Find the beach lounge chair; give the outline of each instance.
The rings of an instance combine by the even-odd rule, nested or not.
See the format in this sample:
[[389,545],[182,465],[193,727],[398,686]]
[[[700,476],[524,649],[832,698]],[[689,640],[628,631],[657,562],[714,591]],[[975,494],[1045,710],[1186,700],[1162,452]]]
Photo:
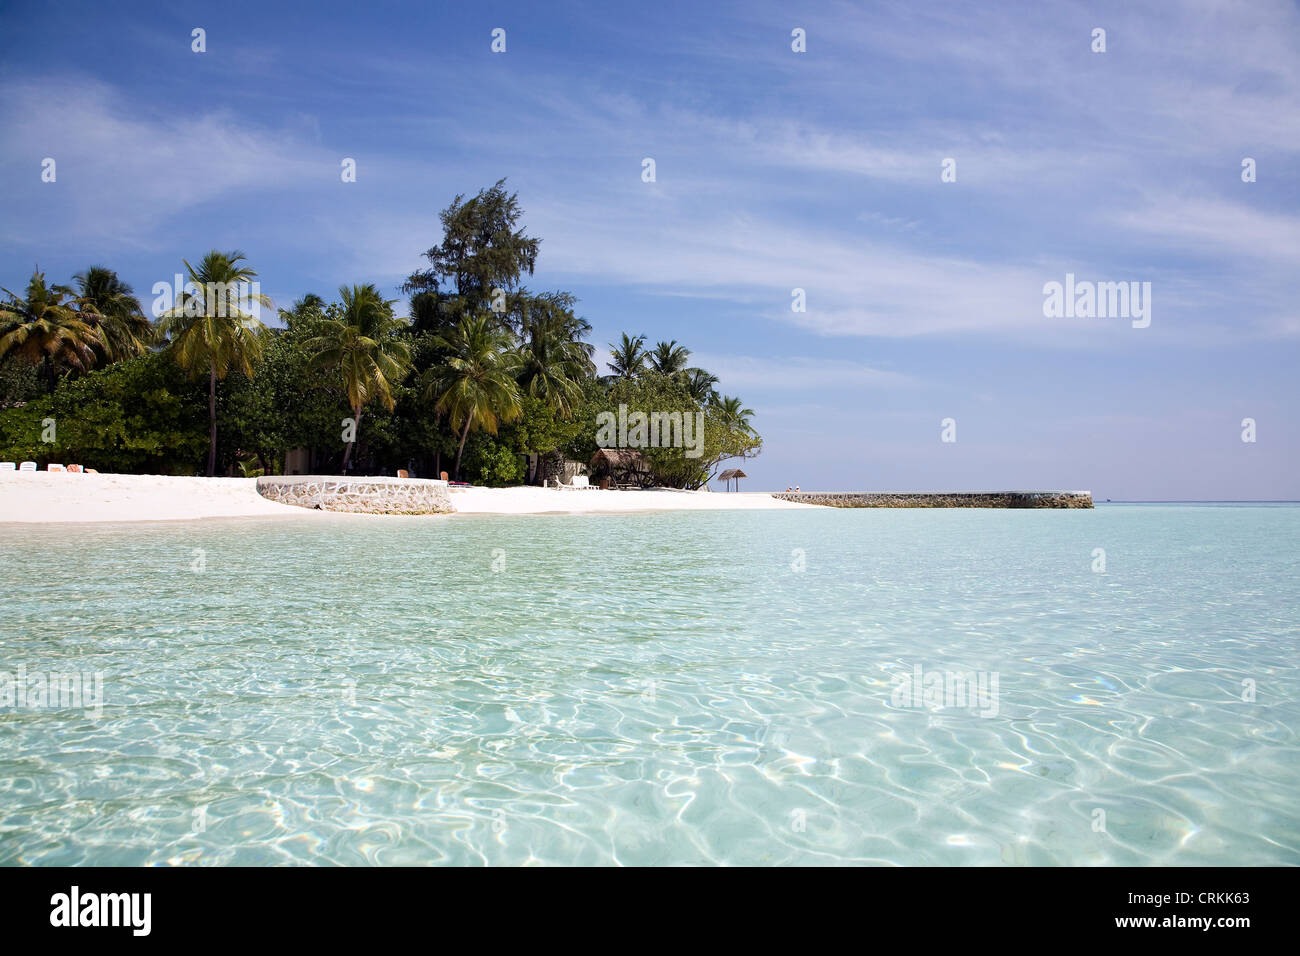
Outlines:
[[19,466],[18,470],[25,472],[35,472],[37,469],[37,464],[33,461],[24,461]]
[[588,489],[592,486],[590,486],[588,477],[584,475],[574,475],[571,479],[570,487],[574,489]]
[[404,479],[409,478],[409,473],[407,469],[397,469],[397,477],[400,479]]
[[69,473],[81,473],[84,471],[83,467],[79,464],[69,464],[66,469]]
[[13,462],[0,462],[0,471],[16,471],[16,464]]
[[49,463],[46,468],[47,472],[56,473],[62,473],[66,471],[64,465],[55,463]]

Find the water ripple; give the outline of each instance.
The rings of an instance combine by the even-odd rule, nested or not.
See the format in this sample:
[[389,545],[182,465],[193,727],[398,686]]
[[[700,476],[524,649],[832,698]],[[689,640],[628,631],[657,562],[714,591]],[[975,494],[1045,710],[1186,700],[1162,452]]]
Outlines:
[[[135,865],[306,864],[735,864],[1158,865],[1300,863],[1300,677],[1297,673],[1300,508],[1107,507],[1090,512],[836,511],[301,523],[250,520],[0,531],[9,594],[0,630],[1,670],[103,675],[103,709],[0,707],[0,863]],[[996,711],[982,716],[973,701],[893,699],[898,680],[918,666],[927,674],[997,674]],[[1091,572],[1092,548],[1107,548],[1109,573]],[[205,572],[189,570],[195,549],[205,552]],[[804,571],[792,567],[792,549],[804,549]]]

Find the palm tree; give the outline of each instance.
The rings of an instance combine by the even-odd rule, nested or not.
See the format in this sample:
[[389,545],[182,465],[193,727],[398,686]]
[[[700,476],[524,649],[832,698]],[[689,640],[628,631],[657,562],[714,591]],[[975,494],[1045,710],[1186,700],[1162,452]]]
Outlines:
[[511,348],[511,336],[493,317],[485,313],[463,317],[456,326],[436,339],[437,345],[448,353],[445,364],[431,368],[427,376],[426,396],[436,400],[436,412],[447,415],[452,428],[461,432],[454,470],[457,481],[465,443],[471,431],[481,429],[496,435],[499,423],[516,421],[522,413],[522,398],[516,378],[520,365],[519,356]]
[[685,370],[690,356],[690,351],[673,340],[669,342],[660,341],[647,355],[648,364],[655,371],[666,376],[673,377]]
[[730,430],[737,430],[745,432],[753,432],[749,420],[755,413],[750,409],[743,407],[741,400],[735,397],[723,396],[715,406],[718,417],[722,424]]
[[715,387],[720,381],[718,377],[700,368],[688,368],[682,373],[683,383],[696,403],[702,405],[714,404],[719,400]]
[[60,285],[46,285],[44,274],[36,270],[30,279],[24,299],[4,288],[9,298],[0,308],[0,359],[17,356],[35,365],[42,364],[50,394],[55,390],[60,367],[83,372],[89,371],[96,363],[95,349],[103,347],[99,330],[82,318],[71,288]]
[[644,348],[645,335],[630,337],[624,332],[618,345],[610,343],[611,359],[608,366],[616,378],[633,378],[645,368],[646,353]]
[[326,304],[322,297],[314,293],[306,293],[292,304],[291,310],[295,315],[299,315],[312,311],[324,311]]
[[363,407],[376,398],[390,412],[396,404],[391,390],[409,372],[411,360],[409,347],[395,336],[404,323],[393,318],[392,307],[396,300],[384,300],[374,284],[339,287],[343,310],[341,320],[326,319],[321,322],[319,334],[303,346],[312,354],[312,365],[319,369],[341,369],[344,386],[353,415],[353,439],[347,445],[341,467],[345,475],[355,444],[355,433],[359,425]]
[[102,357],[107,362],[113,362],[143,354],[154,339],[154,326],[144,312],[130,285],[121,281],[116,272],[100,266],[93,266],[74,277],[79,291],[79,306],[83,319],[96,328],[102,341]]
[[519,384],[526,394],[544,400],[564,418],[571,418],[582,395],[581,381],[596,372],[592,357],[595,348],[582,340],[591,330],[590,324],[570,312],[559,309],[544,309],[540,311],[530,310],[523,320]]
[[315,328],[314,324],[324,317],[327,306],[324,300],[314,293],[308,293],[293,302],[289,309],[278,309],[278,315],[286,331],[299,331],[306,335],[312,334]]
[[[237,250],[227,253],[211,250],[196,269],[183,259],[191,283],[203,291],[199,296],[185,290],[173,309],[159,319],[159,336],[169,342],[169,350],[180,366],[196,378],[206,370],[209,380],[210,446],[206,473],[210,478],[215,472],[217,440],[216,385],[233,366],[251,377],[253,363],[260,357],[266,328],[255,316],[240,309],[237,303],[230,302],[230,293],[239,285],[255,278],[257,273],[244,264],[245,256]],[[257,305],[273,308],[270,298],[259,293],[249,296]]]
[[307,293],[294,301],[289,309],[280,309],[279,314],[282,320],[287,323],[292,319],[314,316],[324,312],[326,304],[322,298],[314,293]]

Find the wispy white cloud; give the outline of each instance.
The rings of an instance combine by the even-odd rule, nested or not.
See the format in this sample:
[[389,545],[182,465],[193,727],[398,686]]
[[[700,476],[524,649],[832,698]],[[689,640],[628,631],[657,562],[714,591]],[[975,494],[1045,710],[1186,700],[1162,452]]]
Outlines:
[[[1285,262],[1292,271],[1300,258],[1300,215],[1257,209],[1245,202],[1198,196],[1176,196],[1164,194],[1150,197],[1140,208],[1111,210],[1110,218],[1124,229],[1148,235],[1165,246],[1186,251]],[[1242,184],[1242,190],[1250,190],[1252,185]]]
[[[0,173],[12,187],[10,202],[58,208],[52,227],[80,235],[150,243],[150,231],[205,204],[226,202],[242,193],[300,188],[338,172],[338,158],[327,154],[299,128],[265,126],[225,109],[175,115],[131,108],[114,87],[91,78],[68,77],[4,83],[0,88],[0,122],[6,129],[9,147],[0,152]],[[259,217],[259,209],[252,203],[228,208],[225,215],[250,227]],[[57,163],[57,182],[50,184],[40,182],[41,158],[52,157]]]
[[692,356],[692,362],[706,368],[719,377],[721,390],[728,392],[809,391],[822,392],[829,389],[893,389],[914,387],[922,383],[911,376],[893,371],[873,368],[865,364],[846,360],[804,356],[772,357],[698,353]]

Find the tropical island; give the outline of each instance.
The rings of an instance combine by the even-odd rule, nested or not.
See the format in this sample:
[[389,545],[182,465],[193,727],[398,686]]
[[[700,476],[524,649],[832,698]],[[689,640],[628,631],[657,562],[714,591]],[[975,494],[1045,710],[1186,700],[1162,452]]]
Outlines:
[[311,292],[277,312],[278,322],[262,321],[274,304],[260,292],[258,273],[240,251],[214,251],[184,264],[174,283],[158,282],[151,309],[112,269],[94,265],[63,286],[36,270],[24,291],[8,291],[0,310],[0,461],[78,464],[101,473],[251,478],[271,474],[408,475],[495,487],[568,483],[587,472],[599,449],[603,424],[629,408],[701,423],[690,442],[641,440],[597,460],[608,466],[592,479],[617,487],[704,489],[724,461],[757,456],[763,444],[741,399],[718,393],[719,378],[691,363],[691,351],[674,340],[648,345],[646,335],[622,333],[605,371],[596,367],[590,324],[575,311],[578,299],[571,291],[532,291],[523,284],[536,266],[542,241],[525,233],[518,199],[502,180],[470,197],[458,194],[441,213],[441,240],[422,254],[428,263],[404,281],[406,315],[373,284],[344,284],[333,302]]

